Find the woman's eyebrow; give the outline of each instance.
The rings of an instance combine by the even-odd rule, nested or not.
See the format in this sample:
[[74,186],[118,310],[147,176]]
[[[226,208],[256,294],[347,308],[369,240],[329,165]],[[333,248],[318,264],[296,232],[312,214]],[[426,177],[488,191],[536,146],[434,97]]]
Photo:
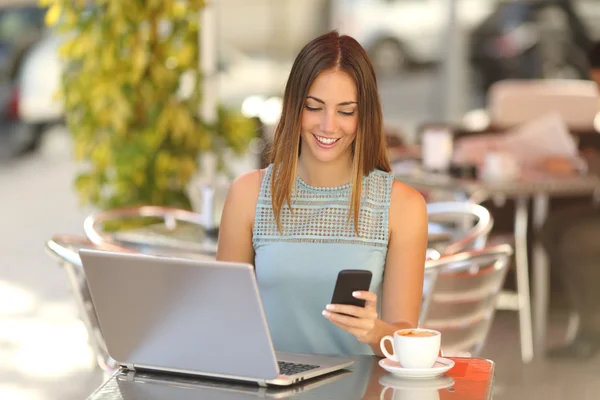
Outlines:
[[[338,102],[338,106],[343,106],[347,105],[356,104],[358,103],[355,101],[347,101],[339,103]],[[306,97],[314,100],[322,104],[324,104],[326,103],[322,100],[316,97],[310,95]]]

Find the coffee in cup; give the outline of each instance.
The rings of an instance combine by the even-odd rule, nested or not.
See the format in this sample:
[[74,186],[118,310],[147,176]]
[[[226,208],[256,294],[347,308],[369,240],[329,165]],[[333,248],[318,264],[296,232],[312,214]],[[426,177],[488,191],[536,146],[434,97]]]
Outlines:
[[401,336],[414,337],[425,337],[436,336],[437,334],[436,332],[428,331],[430,330],[414,329],[405,329],[407,330],[397,331],[397,334]]
[[[396,331],[392,336],[386,336],[381,339],[380,346],[383,353],[387,358],[398,363],[405,368],[431,368],[435,363],[439,355],[441,343],[441,335],[438,331],[427,329],[415,328],[417,329],[405,329]],[[392,344],[393,354],[389,353],[385,346],[387,340]]]

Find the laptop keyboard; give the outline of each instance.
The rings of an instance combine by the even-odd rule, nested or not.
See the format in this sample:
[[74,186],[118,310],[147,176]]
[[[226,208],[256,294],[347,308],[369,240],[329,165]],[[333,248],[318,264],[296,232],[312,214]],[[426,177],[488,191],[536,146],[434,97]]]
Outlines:
[[319,365],[314,365],[298,363],[294,363],[288,362],[278,361],[279,368],[282,375],[293,375],[305,372],[314,369],[319,368]]

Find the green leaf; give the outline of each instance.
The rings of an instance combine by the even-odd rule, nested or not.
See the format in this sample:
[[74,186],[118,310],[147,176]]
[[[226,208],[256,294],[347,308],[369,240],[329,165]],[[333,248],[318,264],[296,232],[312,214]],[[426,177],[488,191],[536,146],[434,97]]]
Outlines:
[[[68,36],[59,51],[64,64],[61,90],[67,124],[72,133],[74,142],[73,151],[75,160],[85,166],[85,171],[77,176],[74,184],[81,201],[103,208],[110,208],[146,204],[155,204],[190,208],[186,187],[198,168],[196,160],[203,151],[219,151],[223,145],[242,152],[255,134],[255,123],[229,111],[219,110],[219,122],[213,126],[208,125],[197,116],[203,99],[199,83],[201,77],[198,46],[199,12],[206,2],[197,0],[165,0],[129,1],[95,0],[93,8],[85,8],[85,0],[47,0],[47,20]],[[166,36],[157,29],[165,21],[171,28]],[[179,91],[180,85],[191,89],[183,97]],[[183,78],[186,74],[192,77],[192,82]]]
[[61,3],[57,2],[50,6],[45,15],[45,24],[50,27],[52,27],[56,25],[61,15],[62,11],[63,8]]

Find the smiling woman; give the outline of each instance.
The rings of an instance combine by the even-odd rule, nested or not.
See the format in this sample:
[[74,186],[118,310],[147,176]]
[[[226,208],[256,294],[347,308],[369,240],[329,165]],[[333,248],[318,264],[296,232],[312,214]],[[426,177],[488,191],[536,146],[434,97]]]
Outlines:
[[[329,354],[381,354],[379,340],[396,330],[416,326],[421,302],[427,233],[427,214],[424,200],[417,191],[395,180],[390,171],[382,128],[382,113],[374,70],[364,50],[354,38],[331,32],[315,39],[304,47],[295,60],[285,90],[281,118],[275,130],[271,163],[267,168],[242,175],[231,186],[222,216],[217,259],[250,263],[254,265],[268,323],[276,351]],[[345,269],[369,270],[373,276],[369,290],[357,292],[353,295],[365,301],[365,307],[330,304],[338,272]]]
[[[347,98],[356,99],[356,87],[353,81],[344,71],[331,70],[322,73],[315,80],[311,86],[302,117],[302,143],[306,143],[306,149],[300,156],[304,158],[313,156],[314,160],[324,163],[333,161],[345,155],[352,155],[348,151],[355,140],[358,120],[356,111],[357,105],[357,100],[336,102],[340,99]],[[320,152],[319,148],[329,150],[335,147],[335,151]],[[306,163],[301,159],[300,165],[305,167]],[[341,180],[347,180],[348,176],[341,176]],[[327,100],[320,99],[317,94]],[[342,160],[347,163],[352,160]],[[305,176],[310,172],[304,171]]]
[[[273,193],[273,205],[276,221],[279,226],[281,209],[285,202],[290,206],[290,196],[297,175],[317,186],[335,186],[341,183],[351,182],[353,186],[351,208],[356,228],[358,223],[359,205],[362,187],[362,177],[374,169],[390,172],[382,130],[382,114],[374,69],[364,49],[353,38],[332,32],[315,39],[300,52],[293,65],[285,92],[281,121],[276,129],[273,147],[273,165],[278,171],[276,179],[271,182]],[[318,153],[319,148],[332,151]],[[330,147],[337,138],[341,141]]]

